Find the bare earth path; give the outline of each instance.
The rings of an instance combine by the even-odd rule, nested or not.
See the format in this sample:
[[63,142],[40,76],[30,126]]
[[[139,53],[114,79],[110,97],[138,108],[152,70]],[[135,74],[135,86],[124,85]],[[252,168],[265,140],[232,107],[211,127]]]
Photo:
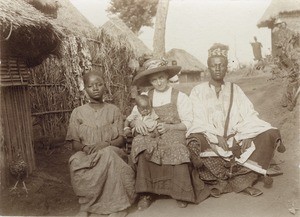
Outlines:
[[[278,80],[268,82],[267,77],[261,76],[259,77],[252,77],[235,79],[231,79],[241,87],[253,103],[255,108],[259,113],[261,118],[269,122],[274,126],[280,129],[287,151],[283,154],[276,153],[275,158],[284,172],[284,174],[273,178],[274,182],[273,187],[269,189],[263,188],[263,182],[258,182],[255,186],[263,190],[264,194],[256,198],[247,195],[231,193],[223,195],[219,198],[209,198],[198,205],[189,205],[184,209],[178,208],[175,200],[163,198],[156,200],[147,210],[140,212],[136,210],[136,205],[129,209],[128,217],[181,217],[183,216],[194,217],[202,216],[207,217],[233,217],[237,216],[250,217],[256,216],[261,217],[271,217],[300,216],[300,210],[296,211],[296,215],[290,214],[289,209],[293,208],[300,208],[299,185],[300,134],[299,117],[299,103],[292,113],[280,106],[280,99],[283,88],[282,82]],[[68,159],[72,152],[67,147],[61,147],[53,150],[54,153],[41,151],[36,154],[37,160],[38,170],[26,180],[29,191],[27,197],[21,190],[16,194],[12,194],[5,190],[1,192],[0,211],[0,215],[35,215],[40,216],[44,215],[51,216],[57,215],[64,216],[74,216],[78,211],[79,207],[71,187],[68,168]],[[187,93],[189,93],[191,89],[195,84],[179,84],[178,88]]]

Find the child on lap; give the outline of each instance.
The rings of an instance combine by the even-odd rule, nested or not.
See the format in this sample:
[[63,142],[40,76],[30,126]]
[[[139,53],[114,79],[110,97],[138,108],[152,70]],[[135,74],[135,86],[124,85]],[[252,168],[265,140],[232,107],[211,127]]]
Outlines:
[[137,134],[134,127],[132,130],[130,127],[130,123],[133,121],[140,120],[144,122],[147,127],[148,132],[147,132],[146,136],[148,135],[154,138],[158,137],[160,135],[157,130],[157,126],[159,117],[157,115],[151,106],[150,98],[146,95],[138,95],[135,99],[136,103],[130,115],[126,118],[124,126],[125,126],[124,131],[124,133],[126,137],[130,137],[131,135],[136,136]]

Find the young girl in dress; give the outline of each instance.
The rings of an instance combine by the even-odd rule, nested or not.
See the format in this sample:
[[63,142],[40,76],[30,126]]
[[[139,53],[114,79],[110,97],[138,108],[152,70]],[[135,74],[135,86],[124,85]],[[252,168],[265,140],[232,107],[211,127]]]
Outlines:
[[90,102],[74,109],[70,118],[66,140],[72,142],[73,148],[76,152],[69,160],[71,181],[75,194],[79,197],[80,211],[78,215],[83,216],[88,216],[88,214],[110,214],[109,217],[121,217],[126,216],[127,212],[125,210],[135,201],[134,180],[135,175],[133,170],[126,162],[127,156],[121,148],[124,144],[123,131],[123,120],[119,108],[114,105],[103,102],[103,94],[105,90],[105,85],[104,80],[98,72],[89,72],[83,76],[85,90],[90,99]]

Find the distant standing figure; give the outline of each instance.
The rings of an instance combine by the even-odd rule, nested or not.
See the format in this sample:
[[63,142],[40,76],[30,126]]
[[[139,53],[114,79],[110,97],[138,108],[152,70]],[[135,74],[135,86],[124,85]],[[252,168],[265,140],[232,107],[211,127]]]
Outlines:
[[[179,84],[179,76],[177,75],[174,76],[169,79],[169,81],[170,83],[175,84]],[[177,66],[177,61],[175,60],[172,61],[172,66]],[[181,72],[177,73],[180,74],[180,73]]]
[[174,75],[176,76],[171,77],[169,80],[170,83],[175,84],[179,84],[179,79],[178,75]]
[[254,38],[254,42],[251,43],[252,48],[253,50],[254,60],[261,61],[262,59],[262,55],[261,48],[263,47],[261,43],[257,41],[257,39],[255,35]]

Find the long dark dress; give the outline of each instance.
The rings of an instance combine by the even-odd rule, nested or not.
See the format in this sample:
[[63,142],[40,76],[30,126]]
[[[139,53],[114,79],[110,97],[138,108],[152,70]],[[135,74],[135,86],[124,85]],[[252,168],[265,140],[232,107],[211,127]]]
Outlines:
[[[147,144],[143,144],[139,142],[143,148],[133,147],[133,149],[137,149],[140,151],[133,151],[138,154],[133,156],[137,158],[137,169],[135,189],[137,193],[152,193],[160,195],[167,195],[175,199],[180,200],[197,203],[205,199],[209,194],[201,180],[193,180],[193,177],[188,163],[178,161],[178,159],[185,158],[185,153],[189,157],[187,149],[185,145],[185,132],[183,131],[172,130],[167,132],[154,147],[151,142],[151,152],[147,148]],[[153,107],[162,122],[175,124],[180,122],[176,104],[178,95],[178,91],[172,88],[171,103],[157,107]],[[153,91],[149,91],[149,98],[153,100]],[[200,191],[204,191],[199,198],[198,196]],[[163,163],[167,160],[166,159],[172,163]],[[166,153],[172,153],[169,157]]]

